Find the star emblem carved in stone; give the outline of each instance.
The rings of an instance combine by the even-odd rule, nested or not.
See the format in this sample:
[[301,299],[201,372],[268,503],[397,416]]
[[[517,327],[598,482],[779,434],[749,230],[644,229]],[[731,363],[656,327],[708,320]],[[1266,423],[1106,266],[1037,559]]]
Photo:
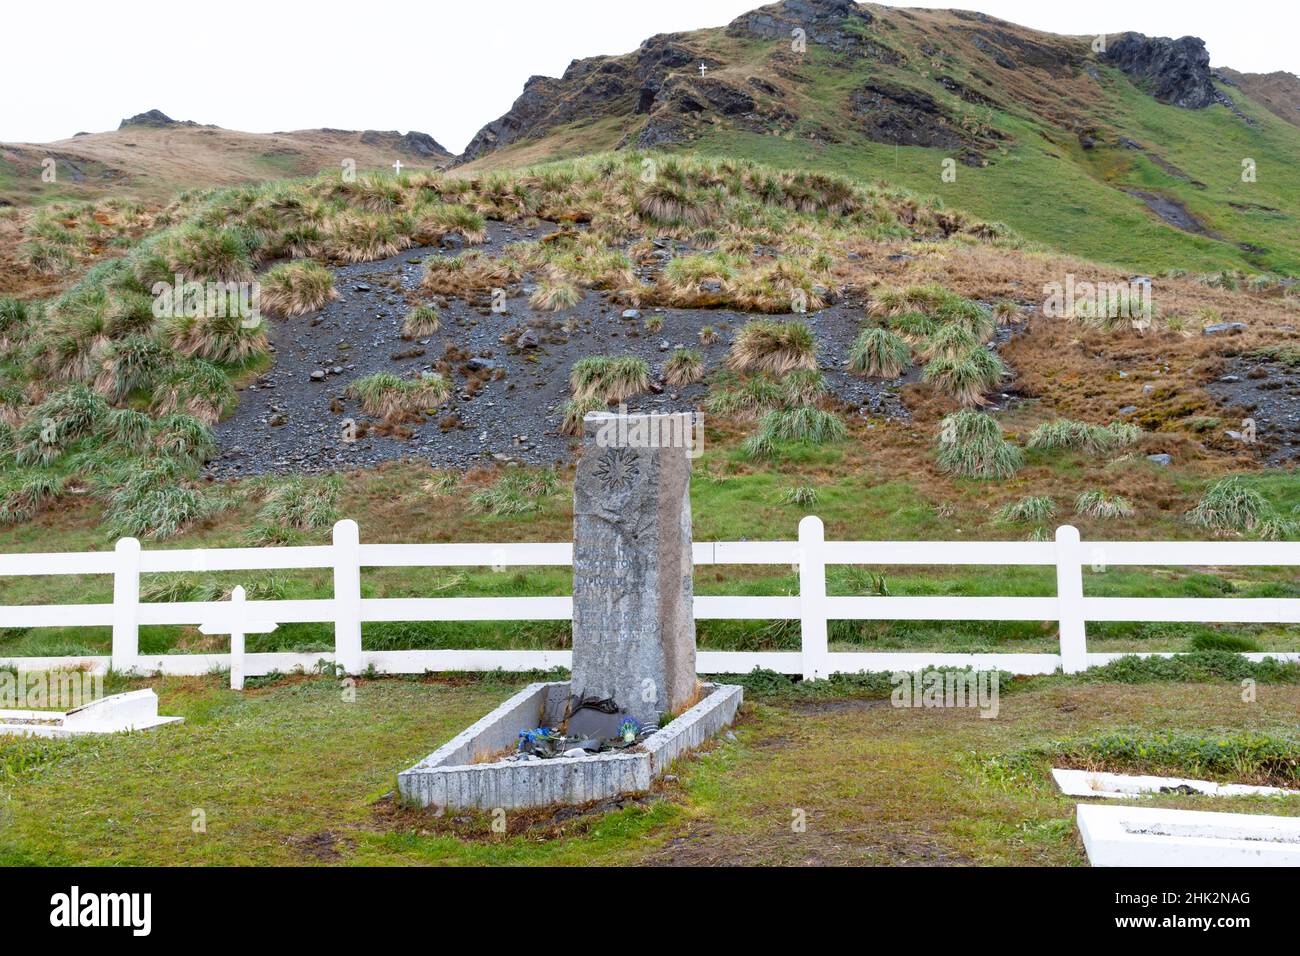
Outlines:
[[612,448],[607,450],[595,466],[594,473],[602,488],[606,493],[626,490],[631,487],[639,472],[639,465],[636,455],[626,448]]

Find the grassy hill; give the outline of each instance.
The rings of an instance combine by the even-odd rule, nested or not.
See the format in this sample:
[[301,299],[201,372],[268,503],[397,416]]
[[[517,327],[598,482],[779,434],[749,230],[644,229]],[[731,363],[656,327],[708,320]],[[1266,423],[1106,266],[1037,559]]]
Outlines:
[[[755,159],[782,167],[824,169],[911,188],[986,219],[1005,222],[1023,236],[1045,246],[1136,271],[1232,269],[1285,274],[1300,273],[1300,184],[1292,160],[1300,151],[1300,131],[1246,91],[1204,74],[1218,100],[1196,110],[1157,100],[1152,83],[1091,51],[1092,38],[1059,37],[961,11],[905,10],[824,0],[788,0],[740,18],[727,27],[652,38],[631,54],[574,62],[560,80],[534,79],[511,113],[485,128],[466,152],[469,170],[497,168],[638,145]],[[1190,216],[1186,229],[1170,224],[1151,208],[1151,201]],[[809,23],[806,51],[793,51],[787,25]],[[1255,182],[1242,182],[1245,159],[1254,160]],[[956,176],[943,177],[945,159]]]

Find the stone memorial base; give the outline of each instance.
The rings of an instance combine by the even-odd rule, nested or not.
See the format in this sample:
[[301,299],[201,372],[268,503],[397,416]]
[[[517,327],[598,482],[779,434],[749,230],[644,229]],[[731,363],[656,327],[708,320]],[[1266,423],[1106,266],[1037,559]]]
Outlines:
[[533,683],[409,770],[398,774],[398,789],[403,799],[418,806],[454,809],[514,809],[565,804],[575,805],[648,790],[652,782],[675,760],[732,722],[744,696],[742,686],[701,684],[701,701],[632,748],[575,757],[562,757],[524,762],[504,759],[514,751],[520,731],[539,727],[548,704],[569,697],[569,682]]

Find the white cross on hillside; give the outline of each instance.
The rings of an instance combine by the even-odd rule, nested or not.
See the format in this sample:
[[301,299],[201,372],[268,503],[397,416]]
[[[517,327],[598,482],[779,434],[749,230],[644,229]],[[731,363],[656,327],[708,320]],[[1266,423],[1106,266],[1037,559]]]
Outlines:
[[707,67],[702,61],[699,67],[700,76],[701,74],[702,78],[706,73]]
[[400,175],[402,164],[400,158],[392,164],[396,174]]

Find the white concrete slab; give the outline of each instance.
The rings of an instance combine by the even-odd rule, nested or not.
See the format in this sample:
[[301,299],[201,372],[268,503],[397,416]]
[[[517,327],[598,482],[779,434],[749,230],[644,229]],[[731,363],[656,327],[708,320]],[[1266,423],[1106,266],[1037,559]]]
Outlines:
[[1300,795],[1300,790],[1290,790],[1277,787],[1234,784],[1220,784],[1203,780],[1145,775],[1127,775],[1090,771],[1053,768],[1052,776],[1063,793],[1070,796],[1118,799],[1153,795],[1185,788],[1207,796],[1277,796]]
[[1300,817],[1290,817],[1088,804],[1076,805],[1077,823],[1092,866],[1134,866],[1145,867],[1244,866],[1249,867],[1300,866]]

